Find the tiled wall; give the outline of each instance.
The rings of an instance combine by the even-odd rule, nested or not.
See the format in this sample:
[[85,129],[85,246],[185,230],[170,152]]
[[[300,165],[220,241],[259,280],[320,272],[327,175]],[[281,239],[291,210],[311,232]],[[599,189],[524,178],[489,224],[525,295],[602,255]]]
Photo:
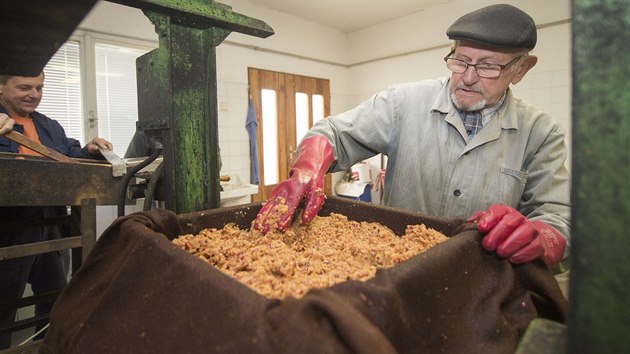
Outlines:
[[245,127],[246,117],[248,109],[248,88],[246,84],[230,82],[218,82],[218,111],[219,143],[222,166],[220,173],[222,175],[238,175],[243,183],[249,183],[250,179],[250,146],[249,137]]

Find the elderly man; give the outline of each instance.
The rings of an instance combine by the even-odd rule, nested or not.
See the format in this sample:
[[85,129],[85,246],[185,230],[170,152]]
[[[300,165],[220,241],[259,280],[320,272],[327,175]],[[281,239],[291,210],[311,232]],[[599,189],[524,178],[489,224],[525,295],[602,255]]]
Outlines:
[[288,179],[276,186],[252,225],[266,233],[271,229],[286,230],[296,209],[303,199],[305,204],[301,219],[305,224],[316,215],[324,201],[322,187],[326,172],[349,169],[355,163],[380,153],[387,155],[384,204],[438,216],[467,218],[477,223],[479,231],[484,234],[483,247],[517,264],[541,258],[552,266],[566,257],[570,226],[569,174],[565,166],[567,154],[563,128],[546,113],[514,97],[509,87],[518,83],[537,62],[537,57],[530,54],[537,41],[536,25],[530,16],[514,6],[501,4],[483,8],[458,18],[447,30],[446,35],[455,42],[444,59],[446,66],[452,73],[450,77],[392,86],[351,110],[317,122],[300,144],[300,151]]

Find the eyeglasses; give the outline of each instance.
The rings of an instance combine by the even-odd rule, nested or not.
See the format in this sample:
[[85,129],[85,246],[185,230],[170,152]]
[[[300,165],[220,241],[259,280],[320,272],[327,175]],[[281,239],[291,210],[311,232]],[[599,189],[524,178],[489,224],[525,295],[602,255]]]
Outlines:
[[472,64],[462,60],[450,57],[455,51],[451,51],[444,59],[446,63],[447,68],[454,73],[460,74],[465,72],[470,66],[474,67],[476,73],[479,77],[484,78],[498,78],[501,74],[503,70],[517,62],[520,58],[524,57],[521,54],[506,64],[496,64],[484,63]]

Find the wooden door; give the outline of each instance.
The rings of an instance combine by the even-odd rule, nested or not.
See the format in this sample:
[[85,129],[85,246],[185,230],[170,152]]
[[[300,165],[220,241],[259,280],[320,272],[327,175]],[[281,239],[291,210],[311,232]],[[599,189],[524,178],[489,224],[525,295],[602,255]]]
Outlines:
[[[313,124],[314,120],[321,119],[330,115],[330,95],[329,80],[253,68],[249,68],[248,72],[249,80],[249,89],[253,102],[258,124],[257,138],[258,148],[258,165],[260,185],[259,193],[253,196],[253,202],[266,200],[275,186],[280,182],[288,178],[288,173],[297,153],[297,146],[306,132]],[[328,175],[325,181],[325,194],[332,194],[331,179]]]

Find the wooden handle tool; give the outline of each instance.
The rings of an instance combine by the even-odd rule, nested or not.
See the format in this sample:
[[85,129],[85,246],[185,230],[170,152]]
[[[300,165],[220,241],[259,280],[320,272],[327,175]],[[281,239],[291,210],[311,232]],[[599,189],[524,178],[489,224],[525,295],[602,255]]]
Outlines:
[[56,161],[71,163],[77,163],[79,162],[62,154],[39,143],[30,139],[18,132],[14,131],[10,131],[4,135],[4,136],[13,141],[37,152],[44,156]]

